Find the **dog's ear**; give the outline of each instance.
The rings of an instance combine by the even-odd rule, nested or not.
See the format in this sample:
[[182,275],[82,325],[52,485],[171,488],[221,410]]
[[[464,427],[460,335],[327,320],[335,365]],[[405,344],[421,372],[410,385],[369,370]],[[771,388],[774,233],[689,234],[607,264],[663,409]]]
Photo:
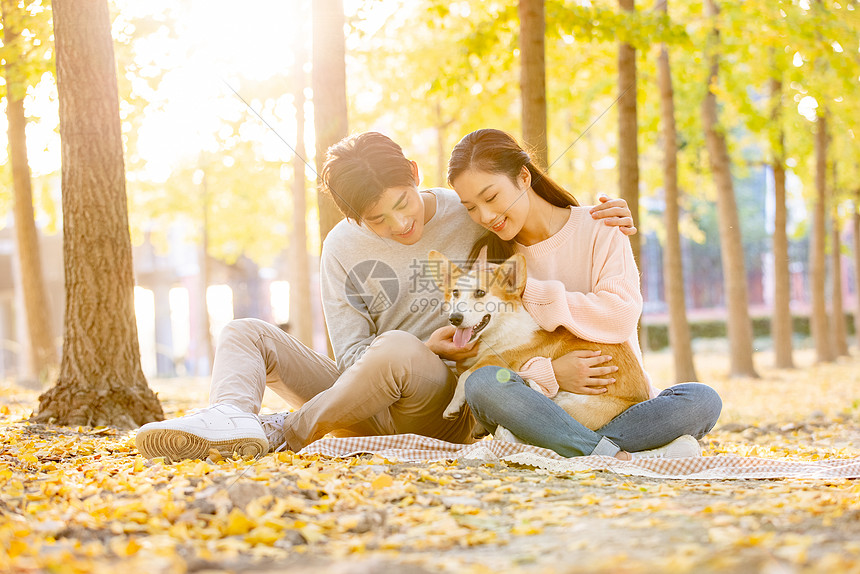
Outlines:
[[487,262],[487,256],[488,246],[484,245],[480,250],[472,266],[472,270],[476,271],[486,269],[488,265]]
[[527,278],[525,257],[521,253],[516,253],[500,265],[496,270],[496,280],[500,282],[518,296],[522,296],[526,285]]
[[437,287],[443,291],[447,291],[453,283],[462,273],[459,268],[440,252],[433,250],[428,253],[428,264],[425,266],[426,274],[433,280]]

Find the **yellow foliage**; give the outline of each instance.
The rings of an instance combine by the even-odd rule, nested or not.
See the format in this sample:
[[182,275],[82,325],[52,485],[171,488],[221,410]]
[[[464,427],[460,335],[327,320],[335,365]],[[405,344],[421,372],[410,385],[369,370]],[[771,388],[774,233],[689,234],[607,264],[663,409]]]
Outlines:
[[281,532],[270,526],[261,526],[253,529],[245,535],[244,540],[250,544],[255,545],[260,544],[271,545],[281,538]]
[[393,484],[393,478],[389,475],[384,473],[377,476],[371,483],[372,488],[377,489],[381,489],[389,487]]
[[[860,564],[860,527],[857,517],[860,482],[849,480],[696,481],[644,479],[589,472],[562,475],[500,463],[478,465],[451,463],[405,464],[370,455],[343,460],[281,452],[252,461],[234,459],[168,463],[143,459],[133,448],[133,436],[96,429],[60,429],[4,419],[0,434],[0,569],[25,572],[110,572],[122,562],[123,574],[182,571],[194,560],[226,565],[300,559],[304,553],[322,560],[380,560],[421,564],[434,571],[466,572],[479,562],[493,571],[552,570],[560,565],[596,572],[734,572],[777,561],[798,574],[806,574],[826,563],[837,571],[855,572]],[[724,398],[726,418],[703,440],[706,455],[725,453],[810,460],[860,457],[860,416],[850,397],[860,396],[858,361],[775,374],[763,369],[765,379],[751,386],[717,378],[708,379]],[[173,408],[170,393],[161,391],[167,409]],[[819,394],[805,392],[813,384],[825,390]],[[23,410],[9,408],[10,417]]]
[[234,507],[230,512],[224,532],[227,536],[243,535],[249,532],[256,526],[256,522],[247,517],[244,512]]

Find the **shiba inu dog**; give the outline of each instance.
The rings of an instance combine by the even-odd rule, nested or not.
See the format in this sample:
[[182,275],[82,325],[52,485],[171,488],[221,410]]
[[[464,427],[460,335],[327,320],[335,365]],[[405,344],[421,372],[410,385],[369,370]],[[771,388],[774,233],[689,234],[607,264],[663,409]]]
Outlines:
[[[516,254],[500,265],[487,263],[484,250],[468,272],[462,270],[437,251],[431,251],[429,271],[436,284],[444,293],[446,310],[451,324],[456,327],[454,343],[461,347],[478,338],[479,352],[473,363],[460,375],[453,398],[444,412],[445,419],[455,417],[465,402],[465,380],[477,369],[487,366],[504,367],[516,372],[532,357],[558,358],[574,350],[598,350],[613,357],[608,364],[620,367],[615,374],[616,382],[608,386],[608,392],[598,395],[583,395],[560,391],[553,400],[581,424],[595,431],[631,406],[649,398],[649,386],[646,375],[629,344],[607,344],[590,342],[576,336],[562,326],[553,332],[543,331],[523,306],[522,296],[526,283],[526,263],[523,255]],[[525,382],[539,393],[537,385],[531,381]],[[495,433],[498,439],[500,428]]]

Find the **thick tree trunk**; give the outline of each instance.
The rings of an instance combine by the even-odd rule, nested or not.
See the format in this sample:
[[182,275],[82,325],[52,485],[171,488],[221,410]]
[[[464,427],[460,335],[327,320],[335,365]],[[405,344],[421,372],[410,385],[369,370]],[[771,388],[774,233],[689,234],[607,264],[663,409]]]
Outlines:
[[296,107],[296,145],[293,160],[293,176],[292,195],[293,203],[291,248],[292,254],[290,297],[290,321],[293,335],[308,347],[313,347],[313,326],[310,281],[310,262],[308,257],[306,216],[307,212],[305,161],[306,155],[305,142],[305,100],[304,91],[307,85],[305,73],[303,68],[307,58],[304,42],[306,37],[303,31],[305,27],[301,18],[297,18],[296,35],[297,41],[294,53],[294,103]]
[[[316,161],[318,184],[327,149],[348,135],[348,117],[346,87],[345,52],[345,38],[344,31],[345,19],[342,0],[314,0],[313,5],[312,80],[316,150]],[[317,192],[320,240],[321,244],[331,229],[343,218],[333,199],[326,194]],[[328,354],[333,357],[333,351],[330,340],[327,336]]]
[[64,255],[66,298],[65,331],[60,376],[57,385],[41,396],[36,420],[67,425],[112,425],[126,429],[164,417],[158,398],[148,387],[141,369],[133,299],[133,275],[115,65],[107,0],[53,0],[53,11],[56,51],[62,157],[62,185],[64,228]]
[[[31,175],[28,161],[26,137],[26,119],[23,101],[25,86],[20,73],[7,53],[5,68],[6,100],[6,111],[8,126],[8,148],[13,180],[13,205],[17,250],[29,341],[30,359],[34,373],[39,380],[44,381],[55,374],[58,362],[50,316],[50,307],[44,283],[38,234],[34,214],[31,183]],[[12,25],[11,13],[18,8],[8,0],[2,0],[3,33],[4,45],[8,48],[13,47],[20,32]]]
[[[708,154],[717,190],[718,217],[720,224],[720,246],[728,313],[727,327],[730,351],[731,376],[759,377],[754,368],[751,320],[749,314],[746,275],[743,246],[732,178],[727,143],[719,125],[716,96],[711,87],[717,80],[719,67],[718,53],[719,35],[715,24],[710,34],[707,57],[710,67],[707,92],[702,105],[702,117]],[[706,14],[714,19],[719,11],[714,0],[705,0]]]
[[521,64],[521,74],[520,78],[523,132],[524,142],[531,153],[534,163],[543,170],[547,169],[548,146],[547,139],[547,111],[545,69],[545,23],[544,0],[519,0]]
[[[681,242],[678,224],[680,218],[679,197],[677,178],[677,137],[674,110],[674,97],[669,56],[667,46],[663,43],[658,61],[658,83],[660,92],[662,133],[664,149],[664,182],[666,238],[665,255],[663,271],[666,297],[669,310],[669,337],[673,354],[675,371],[675,383],[698,380],[694,367],[690,328],[687,320]],[[661,1],[663,12],[667,10],[666,1]]]
[[810,272],[809,277],[812,299],[810,323],[811,331],[815,346],[818,362],[832,362],[835,357],[831,346],[826,305],[826,255],[825,251],[827,190],[826,185],[827,150],[828,139],[827,130],[827,121],[825,115],[818,115],[815,146],[816,160],[816,183],[817,195],[814,201],[810,251]]
[[[839,221],[836,203],[834,199],[832,207],[832,241],[831,250],[832,282],[831,286],[832,290],[832,345],[836,357],[848,356],[847,334],[845,320],[842,286],[841,242]],[[837,181],[834,167],[833,182]]]
[[[639,177],[638,154],[637,82],[636,51],[631,44],[621,43],[619,47],[618,55],[619,125],[618,143],[619,147],[619,191],[621,198],[625,199],[633,215],[634,225],[639,226]],[[629,237],[635,260],[640,263],[641,235],[637,234]],[[635,0],[619,0],[619,5],[622,10],[632,13],[635,9]]]
[[[313,32],[312,79],[316,149],[317,174],[321,174],[327,149],[348,135],[345,56],[345,38],[344,33],[345,19],[342,0],[313,0]],[[324,240],[328,233],[340,220],[342,216],[331,198],[324,194],[318,194],[318,202],[320,226],[320,241]]]
[[774,268],[774,308],[772,314],[771,327],[775,356],[775,367],[780,368],[794,368],[792,335],[793,329],[790,305],[790,278],[787,231],[786,178],[784,163],[783,134],[781,124],[781,111],[782,83],[778,80],[771,80],[771,95],[773,106],[773,119],[779,131],[776,147],[773,151],[772,168],[774,176],[775,206],[773,244]]

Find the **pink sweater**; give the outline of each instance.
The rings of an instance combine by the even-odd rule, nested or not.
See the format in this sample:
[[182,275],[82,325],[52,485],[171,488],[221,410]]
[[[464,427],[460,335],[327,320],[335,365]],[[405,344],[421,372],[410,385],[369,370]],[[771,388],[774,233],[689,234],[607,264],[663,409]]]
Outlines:
[[[517,244],[515,249],[526,257],[528,278],[523,298],[526,308],[543,330],[552,331],[561,326],[583,339],[603,343],[629,343],[641,364],[642,356],[637,333],[637,324],[642,311],[643,300],[640,290],[639,274],[628,238],[618,229],[592,219],[588,207],[572,207],[569,220],[559,232],[544,241],[528,246]],[[549,357],[536,357],[525,364],[518,374],[536,382],[550,398],[560,390]],[[660,393],[651,383],[651,397]]]

